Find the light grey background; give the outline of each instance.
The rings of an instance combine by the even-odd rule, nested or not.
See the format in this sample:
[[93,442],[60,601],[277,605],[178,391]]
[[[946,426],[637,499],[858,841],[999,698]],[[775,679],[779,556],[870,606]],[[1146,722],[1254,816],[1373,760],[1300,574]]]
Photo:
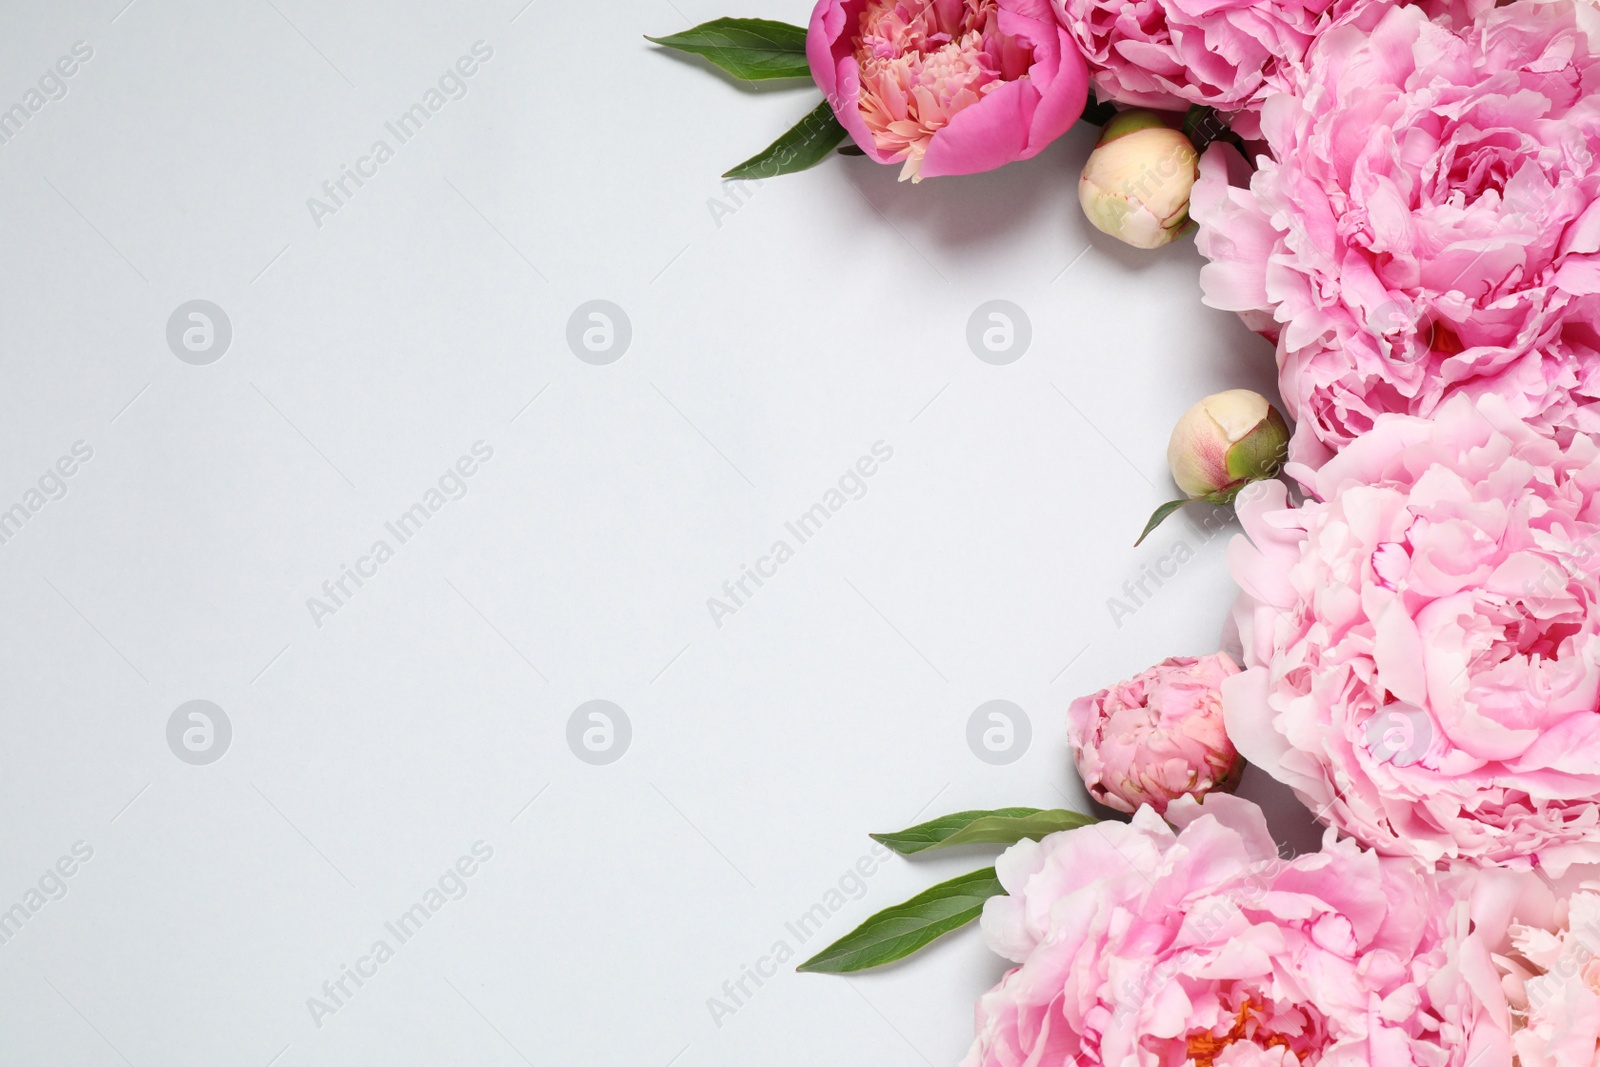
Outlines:
[[[984,177],[899,185],[895,169],[839,157],[804,175],[730,189],[715,178],[813,107],[815,89],[749,92],[641,40],[728,13],[806,21],[803,2],[675,0],[312,3],[307,0],[8,0],[0,10],[0,109],[19,102],[81,40],[94,54],[0,151],[0,511],[19,503],[78,441],[94,453],[0,550],[0,911],[19,903],[78,841],[93,854],[0,950],[0,1062],[179,1065],[953,1063],[970,1043],[972,1001],[1002,970],[970,929],[888,973],[847,980],[781,971],[721,1019],[707,1004],[783,940],[802,958],[879,908],[987,860],[984,854],[884,863],[804,946],[785,925],[822,902],[883,830],[966,806],[1083,804],[1063,740],[1067,701],[1169,655],[1214,650],[1231,593],[1221,537],[1179,517],[1136,552],[1130,543],[1154,506],[1173,495],[1163,457],[1169,427],[1192,401],[1224,387],[1270,388],[1270,349],[1231,318],[1200,305],[1192,244],[1146,255],[1091,233],[1073,191],[1092,134],[1080,127],[1036,160]],[[466,886],[318,1027],[308,1004],[480,840],[494,851]],[[707,606],[879,441],[894,451],[853,499],[719,627]],[[1030,717],[1032,746],[1017,762],[995,767],[967,748],[968,717],[989,700],[1011,700]],[[631,747],[609,765],[584,763],[567,746],[569,716],[589,700],[614,701],[631,721]],[[233,341],[209,366],[181,361],[167,345],[168,316],[196,298],[224,309]],[[622,307],[633,337],[621,360],[593,366],[567,347],[568,317],[593,299]],[[193,766],[168,749],[168,719],[188,700],[214,701],[233,727],[223,758]],[[989,300],[1013,301],[1031,322],[1031,348],[1001,367],[968,348],[968,317]],[[494,454],[405,545],[385,530],[479,441]],[[481,40],[493,54],[407,144],[385,129]],[[396,552],[336,613],[315,620],[306,603],[382,537]],[[383,137],[396,151],[336,212],[315,220],[306,202]],[[1107,602],[1183,543],[1197,555],[1117,627]]]

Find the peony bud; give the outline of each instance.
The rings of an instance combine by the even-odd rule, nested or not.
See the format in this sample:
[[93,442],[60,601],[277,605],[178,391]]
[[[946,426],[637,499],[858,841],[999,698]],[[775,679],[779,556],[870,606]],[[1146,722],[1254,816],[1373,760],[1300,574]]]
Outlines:
[[1198,153],[1183,132],[1169,128],[1154,111],[1132,110],[1118,113],[1106,125],[1085,166],[1079,184],[1079,198],[1086,216],[1097,229],[1135,247],[1150,249],[1174,242],[1187,226],[1190,191],[1198,174]]
[[1200,658],[1172,657],[1131,679],[1071,703],[1068,719],[1070,740],[1076,750],[1076,766],[1091,797],[1103,805],[1130,814],[1146,804],[1163,814],[1169,802],[1187,794],[1198,799],[1211,791],[1231,792],[1243,770],[1243,761],[1224,731],[1220,683],[1240,670],[1226,654],[1218,653]]
[[1163,505],[1154,513],[1139,542],[1175,511],[1196,499],[1219,505],[1231,503],[1240,490],[1248,483],[1278,476],[1287,454],[1289,430],[1281,414],[1261,394],[1241,389],[1210,395],[1187,411],[1180,419],[1169,440],[1167,457],[1174,479],[1186,497]]
[[1286,423],[1264,396],[1249,390],[1237,389],[1208,396],[1186,412],[1175,427],[1168,445],[1168,461],[1177,485],[1191,498],[1210,497],[1224,491],[1236,491],[1248,482],[1276,476],[1282,464],[1289,436]]

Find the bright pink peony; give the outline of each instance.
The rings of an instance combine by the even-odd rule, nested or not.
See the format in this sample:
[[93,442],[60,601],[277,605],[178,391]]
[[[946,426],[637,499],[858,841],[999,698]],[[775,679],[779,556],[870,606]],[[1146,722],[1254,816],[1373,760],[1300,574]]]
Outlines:
[[1272,98],[1261,114],[1267,148],[1247,191],[1228,184],[1230,148],[1218,144],[1206,153],[1191,202],[1199,249],[1212,261],[1201,275],[1209,305],[1242,313],[1253,327],[1277,335],[1282,394],[1298,425],[1291,457],[1314,466],[1367,428],[1385,411],[1427,415],[1454,393],[1501,396],[1517,414],[1553,430],[1600,430],[1600,89],[1600,53],[1583,26],[1595,14],[1569,0],[1526,2],[1500,6],[1458,3],[1432,23],[1418,6],[1389,9],[1370,33],[1352,25],[1329,30],[1310,51],[1306,84],[1299,95]]
[[1235,610],[1247,669],[1222,684],[1228,733],[1245,758],[1292,787],[1322,820],[1385,852],[1409,854],[1425,862],[1536,867],[1558,875],[1571,863],[1600,862],[1600,445],[1584,434],[1561,446],[1511,414],[1507,403],[1490,393],[1476,406],[1464,395],[1447,401],[1432,419],[1388,414],[1317,471],[1290,465],[1317,499],[1288,509],[1282,483],[1256,483],[1241,493],[1237,509],[1246,534],[1230,546],[1230,566],[1243,591]]
[[1316,38],[1330,26],[1350,22],[1369,26],[1394,0],[1055,0],[1060,17],[1087,57],[1098,98],[1136,106],[1181,111],[1192,105],[1211,106],[1224,113],[1235,130],[1248,139],[1259,137],[1259,113],[1264,99],[1275,93],[1296,91],[1304,80],[1305,55]]
[[1087,71],[1080,53],[1054,19],[1049,0],[821,0],[813,11],[806,48],[813,76],[858,147],[879,163],[903,163],[901,179],[977,173],[1036,155],[1080,118],[1087,97]]
[[1240,669],[1223,653],[1198,658],[1172,657],[1131,679],[1072,702],[1068,717],[1069,736],[1076,753],[1077,768],[1092,799],[1130,815],[1145,803],[1161,814],[1175,798],[1190,794],[1198,799],[1212,789],[1231,789],[1243,765],[1225,731],[1220,694],[1221,681]]
[[1173,803],[1167,817],[1181,829],[1175,834],[1151,809],[1140,809],[1131,824],[1102,823],[1015,845],[996,864],[1006,895],[989,899],[981,922],[993,950],[1018,964],[977,1006],[977,1039],[964,1067],[1503,1067],[1509,1062],[1503,1005],[1471,995],[1474,983],[1494,990],[1497,977],[1485,951],[1455,940],[1464,907],[1445,897],[1438,882],[1409,860],[1379,857],[1329,833],[1320,852],[1282,861],[1259,808],[1236,797],[1214,794],[1201,805],[1188,798]]

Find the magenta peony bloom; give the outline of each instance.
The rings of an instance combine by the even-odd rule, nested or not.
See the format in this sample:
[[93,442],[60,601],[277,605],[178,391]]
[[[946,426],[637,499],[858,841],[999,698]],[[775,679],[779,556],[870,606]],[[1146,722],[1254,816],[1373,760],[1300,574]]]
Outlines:
[[1304,79],[1305,55],[1316,38],[1330,26],[1352,22],[1367,26],[1397,0],[1164,0],[1055,0],[1059,16],[1087,57],[1098,98],[1136,106],[1184,112],[1191,105],[1211,106],[1224,113],[1235,130],[1250,140],[1260,136],[1259,114],[1263,101],[1273,93],[1297,91]]
[[1268,156],[1245,190],[1228,184],[1229,147],[1208,150],[1190,204],[1200,250],[1212,261],[1201,273],[1207,304],[1244,314],[1253,328],[1277,335],[1282,395],[1298,425],[1291,458],[1315,466],[1389,412],[1428,415],[1453,393],[1501,396],[1518,415],[1554,431],[1600,431],[1600,68],[1600,44],[1584,29],[1595,13],[1571,0],[1527,1],[1498,7],[1476,1],[1432,22],[1418,6],[1389,9],[1370,33],[1352,25],[1329,30],[1311,49],[1303,91],[1269,100],[1261,118]]
[[1164,814],[1170,801],[1186,794],[1198,798],[1214,789],[1231,790],[1242,770],[1242,762],[1225,731],[1220,694],[1222,680],[1240,670],[1226,655],[1219,653],[1199,658],[1172,657],[1129,680],[1072,702],[1067,721],[1078,770],[1093,800],[1130,815],[1145,804]]
[[1012,846],[996,865],[1007,895],[990,898],[981,923],[990,948],[1018,964],[977,1005],[977,1038],[964,1067],[1314,1067],[1500,1067],[1510,1062],[1502,1002],[1473,996],[1474,984],[1494,990],[1497,977],[1486,953],[1456,940],[1466,909],[1419,866],[1401,858],[1383,858],[1329,833],[1320,852],[1282,861],[1259,808],[1239,798],[1214,794],[1202,804],[1183,798],[1168,812],[1177,834],[1147,807],[1130,824],[1101,823]]
[[1082,56],[1055,20],[1048,0],[821,0],[813,11],[806,48],[812,72],[842,124],[865,154],[881,163],[903,163],[901,179],[972,174],[1036,155],[1080,118],[1087,98],[1087,72]]
[[1582,434],[1563,447],[1512,415],[1506,402],[1489,393],[1477,405],[1463,395],[1446,402],[1432,419],[1388,414],[1318,470],[1288,468],[1318,499],[1288,509],[1282,483],[1256,483],[1242,492],[1236,507],[1246,534],[1230,546],[1230,566],[1243,591],[1235,610],[1247,669],[1222,685],[1228,733],[1246,759],[1293,788],[1323,821],[1386,853],[1408,854],[1425,862],[1536,867],[1558,875],[1571,863],[1600,862],[1600,444]]

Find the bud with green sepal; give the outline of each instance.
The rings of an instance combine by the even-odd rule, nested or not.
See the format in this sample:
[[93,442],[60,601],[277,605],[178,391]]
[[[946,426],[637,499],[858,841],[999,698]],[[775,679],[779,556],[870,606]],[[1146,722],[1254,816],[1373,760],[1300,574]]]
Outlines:
[[1282,415],[1260,394],[1247,390],[1231,390],[1209,396],[1188,410],[1175,427],[1168,445],[1168,460],[1174,479],[1186,497],[1160,506],[1152,516],[1136,545],[1144,540],[1160,523],[1183,506],[1199,501],[1220,505],[1229,505],[1247,483],[1278,477],[1288,452],[1289,429]]

